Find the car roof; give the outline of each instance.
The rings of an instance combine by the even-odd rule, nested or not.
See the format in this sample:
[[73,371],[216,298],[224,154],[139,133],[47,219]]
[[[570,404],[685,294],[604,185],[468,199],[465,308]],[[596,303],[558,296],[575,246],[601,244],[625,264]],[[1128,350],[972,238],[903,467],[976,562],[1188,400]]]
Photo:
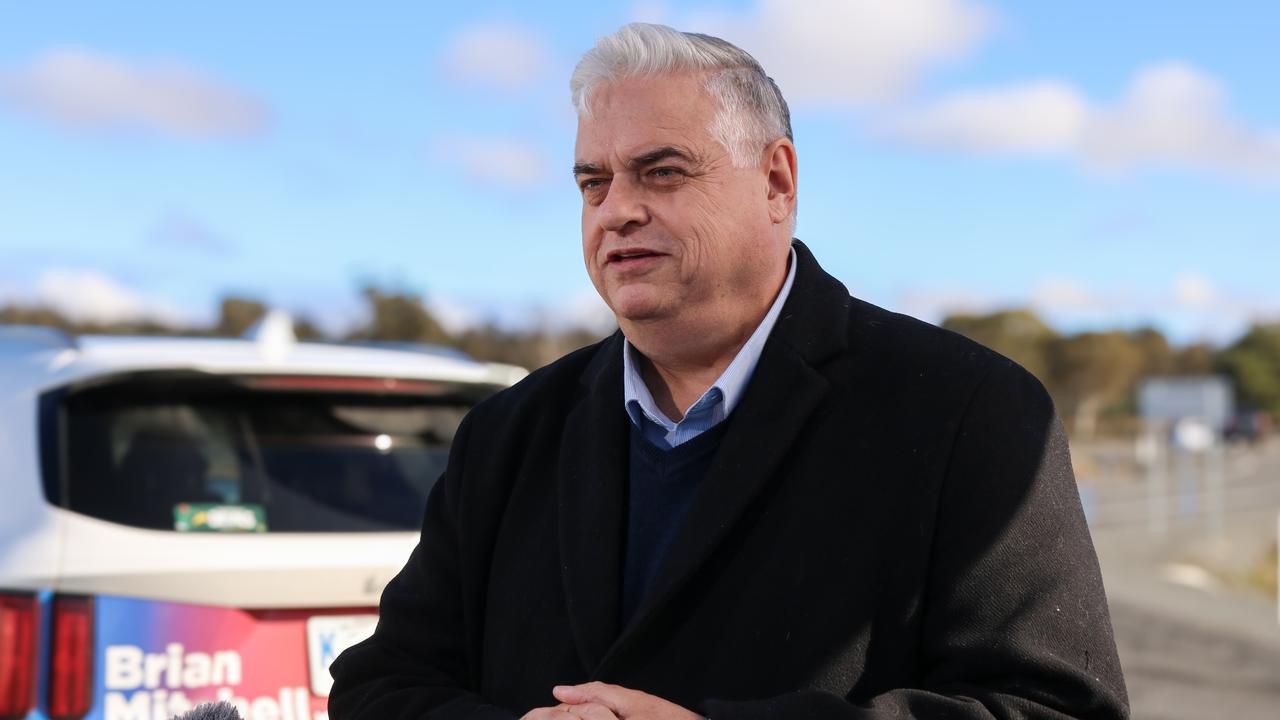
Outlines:
[[154,370],[191,370],[219,374],[324,375],[367,377],[386,377],[500,385],[512,384],[526,373],[521,367],[475,361],[454,349],[402,343],[386,346],[363,343],[356,345],[296,341],[290,333],[267,333],[251,338],[212,338],[202,337],[86,335],[75,337],[50,329],[24,326],[0,326],[0,377],[32,389],[43,389],[100,376]]

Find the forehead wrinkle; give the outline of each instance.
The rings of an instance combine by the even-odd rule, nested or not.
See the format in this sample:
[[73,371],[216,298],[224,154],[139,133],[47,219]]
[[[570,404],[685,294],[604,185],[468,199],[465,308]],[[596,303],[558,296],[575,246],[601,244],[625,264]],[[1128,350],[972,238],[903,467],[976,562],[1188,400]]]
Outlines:
[[[641,163],[644,156],[664,147],[677,148],[688,162],[705,165],[712,161],[721,146],[710,133],[710,120],[706,115],[716,109],[706,104],[710,97],[698,83],[697,92],[690,102],[671,104],[670,93],[664,93],[653,102],[636,105],[631,101],[650,95],[651,79],[632,78],[632,82],[645,82],[646,89],[632,94],[629,80],[604,85],[592,92],[591,96],[595,109],[589,117],[579,117],[578,149],[585,152],[577,159],[575,167],[595,173],[609,173],[615,168],[631,169]],[[677,83],[685,78],[677,76]]]

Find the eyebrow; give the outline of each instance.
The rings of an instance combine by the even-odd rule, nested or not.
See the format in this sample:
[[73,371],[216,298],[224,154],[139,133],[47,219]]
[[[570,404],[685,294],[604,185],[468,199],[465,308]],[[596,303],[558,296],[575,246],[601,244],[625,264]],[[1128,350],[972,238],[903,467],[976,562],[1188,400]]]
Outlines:
[[[653,164],[671,158],[676,158],[691,163],[696,163],[696,159],[687,151],[674,146],[663,146],[630,159],[624,164],[627,169]],[[585,162],[576,162],[573,167],[574,176],[585,175],[604,174],[604,168],[597,164]]]
[[673,146],[663,146],[647,153],[632,158],[626,162],[626,167],[629,169],[639,166],[644,166],[659,162],[674,157],[689,162],[694,162],[694,158],[689,152]]

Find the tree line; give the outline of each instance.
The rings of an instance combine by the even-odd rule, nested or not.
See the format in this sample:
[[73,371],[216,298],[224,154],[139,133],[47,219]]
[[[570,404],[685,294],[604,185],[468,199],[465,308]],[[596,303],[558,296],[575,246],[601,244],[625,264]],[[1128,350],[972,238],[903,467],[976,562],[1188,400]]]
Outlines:
[[1240,409],[1262,411],[1280,418],[1280,323],[1256,323],[1238,340],[1221,349],[1202,342],[1174,348],[1160,331],[1150,328],[1060,334],[1029,310],[1010,310],[978,315],[960,314],[946,317],[942,327],[961,333],[1009,357],[1037,376],[1053,396],[1060,413],[1070,421],[1074,435],[1088,437],[1098,432],[1100,422],[1124,422],[1136,416],[1137,386],[1146,377],[1221,375],[1231,379]]
[[[1257,323],[1228,347],[1215,347],[1201,342],[1175,348],[1156,328],[1060,334],[1030,310],[1008,310],[985,314],[957,314],[945,318],[943,327],[967,336],[1018,362],[1043,382],[1075,435],[1089,437],[1102,430],[1118,429],[1136,414],[1136,386],[1143,377],[1223,374],[1233,382],[1240,408],[1269,412],[1280,419],[1280,323]],[[328,335],[306,316],[295,317],[295,332],[301,340],[414,342],[457,348],[477,359],[537,368],[574,349],[599,340],[600,334],[586,329],[509,329],[490,322],[455,333],[448,332],[415,293],[370,287],[364,288],[365,321],[339,336]],[[0,306],[0,323],[47,325],[72,333],[155,334],[232,337],[241,335],[269,310],[263,302],[244,297],[223,297],[216,321],[209,327],[177,327],[151,320],[105,324],[73,321],[49,306]]]
[[[421,296],[410,292],[367,287],[361,292],[365,307],[364,320],[345,333],[327,333],[307,315],[293,315],[295,336],[305,341],[372,342],[407,342],[456,348],[479,360],[508,363],[530,368],[539,367],[571,351],[600,339],[600,333],[580,328],[558,329],[541,328],[511,329],[490,321],[454,334],[450,333],[426,307]],[[48,305],[0,304],[0,324],[42,325],[74,334],[169,335],[195,337],[239,337],[260,320],[269,309],[265,303],[254,298],[230,296],[220,300],[217,319],[209,326],[179,326],[152,319],[141,319],[107,323],[75,320]]]

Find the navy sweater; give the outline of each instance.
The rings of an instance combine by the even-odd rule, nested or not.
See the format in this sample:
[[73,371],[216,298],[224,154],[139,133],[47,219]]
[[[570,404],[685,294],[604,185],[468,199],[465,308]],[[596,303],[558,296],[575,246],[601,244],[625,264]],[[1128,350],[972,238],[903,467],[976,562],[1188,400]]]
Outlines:
[[631,425],[630,442],[628,520],[623,593],[623,622],[629,621],[643,598],[646,590],[657,573],[669,547],[672,543],[720,444],[728,423],[724,421],[692,439],[668,450],[657,447],[645,440],[639,428]]

